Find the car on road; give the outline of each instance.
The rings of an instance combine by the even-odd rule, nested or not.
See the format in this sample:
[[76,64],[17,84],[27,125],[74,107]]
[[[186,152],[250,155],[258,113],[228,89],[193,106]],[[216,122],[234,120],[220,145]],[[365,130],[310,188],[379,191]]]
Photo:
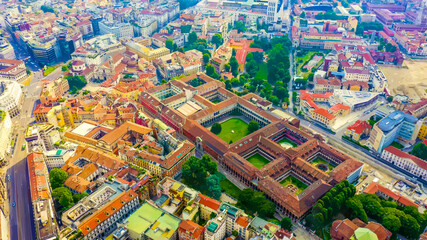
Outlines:
[[15,200],[12,204],[12,207],[15,207],[16,205]]

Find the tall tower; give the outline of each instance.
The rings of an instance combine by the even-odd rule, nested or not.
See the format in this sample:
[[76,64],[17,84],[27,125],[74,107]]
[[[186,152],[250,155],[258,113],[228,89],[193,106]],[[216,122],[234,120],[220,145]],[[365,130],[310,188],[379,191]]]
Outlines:
[[268,0],[267,15],[267,23],[269,24],[277,21],[277,11],[279,0]]

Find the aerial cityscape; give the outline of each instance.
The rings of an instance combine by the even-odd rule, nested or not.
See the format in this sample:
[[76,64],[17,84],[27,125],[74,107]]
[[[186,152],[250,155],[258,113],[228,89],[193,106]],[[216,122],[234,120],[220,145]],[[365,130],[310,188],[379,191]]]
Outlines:
[[358,240],[427,240],[427,0],[0,0],[0,240]]

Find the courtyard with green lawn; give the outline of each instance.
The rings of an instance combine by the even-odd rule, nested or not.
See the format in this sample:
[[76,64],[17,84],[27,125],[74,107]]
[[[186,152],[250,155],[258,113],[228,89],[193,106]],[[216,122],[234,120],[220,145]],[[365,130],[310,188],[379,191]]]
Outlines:
[[270,162],[270,161],[260,154],[258,153],[256,153],[253,155],[246,159],[249,162],[253,165],[259,169],[260,169],[264,166]]
[[221,123],[220,122],[221,127],[221,131],[217,135],[226,142],[229,143],[233,143],[248,135],[250,133],[248,127],[248,123],[243,120],[239,118],[231,118]]
[[328,173],[335,168],[335,166],[329,162],[323,159],[323,158],[318,157],[311,161],[312,165],[316,166],[318,168],[326,173]]
[[281,186],[282,185],[289,188],[291,192],[295,194],[296,195],[300,194],[303,191],[308,187],[307,185],[295,177],[291,175],[290,175],[280,182]]
[[279,142],[276,142],[282,147],[286,149],[293,148],[298,146],[298,144],[297,144],[291,140],[285,137],[286,138],[282,138]]

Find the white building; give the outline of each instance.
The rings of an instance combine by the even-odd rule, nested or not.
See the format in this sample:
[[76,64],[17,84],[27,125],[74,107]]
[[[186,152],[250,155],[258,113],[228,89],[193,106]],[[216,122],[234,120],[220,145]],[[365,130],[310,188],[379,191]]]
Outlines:
[[8,81],[2,80],[4,81],[0,81],[0,110],[2,110],[8,112],[11,118],[12,118],[18,115],[20,111],[21,107],[22,94],[22,90],[20,86],[17,82],[13,81]]
[[134,36],[133,28],[130,23],[123,23],[115,22],[101,21],[99,24],[100,33],[103,34],[113,34],[118,38],[133,38]]
[[0,38],[0,58],[5,59],[14,59],[16,58],[13,47],[12,47],[6,39],[2,38]]
[[0,114],[0,162],[4,162],[6,152],[7,152],[10,145],[11,141],[10,137],[12,129],[12,122],[8,112],[5,112],[1,111]]
[[141,36],[145,38],[147,38],[151,36],[157,29],[157,22],[154,18],[150,18],[144,17],[137,22],[132,25],[133,27],[135,37],[137,37]]
[[114,34],[107,34],[105,35],[98,36],[89,40],[84,43],[84,45],[76,49],[71,55],[72,60],[80,60],[85,62],[87,66],[94,65],[99,66],[107,60],[110,56],[113,56],[119,53],[124,53],[127,49],[117,39]]
[[273,23],[277,21],[278,6],[279,2],[278,0],[268,0],[267,15],[267,23]]
[[226,232],[226,220],[227,216],[226,213],[220,213],[215,218],[210,220],[206,225],[207,226],[204,233],[204,239],[207,240],[221,240],[225,238]]
[[389,162],[395,166],[399,168],[403,169],[412,174],[424,180],[427,180],[427,162],[415,156],[402,151],[392,146],[388,146],[382,151],[381,158]]
[[54,168],[61,168],[69,158],[72,154],[72,151],[68,150],[58,149],[60,150],[55,150],[45,151],[44,154],[45,158],[45,162],[49,171]]

